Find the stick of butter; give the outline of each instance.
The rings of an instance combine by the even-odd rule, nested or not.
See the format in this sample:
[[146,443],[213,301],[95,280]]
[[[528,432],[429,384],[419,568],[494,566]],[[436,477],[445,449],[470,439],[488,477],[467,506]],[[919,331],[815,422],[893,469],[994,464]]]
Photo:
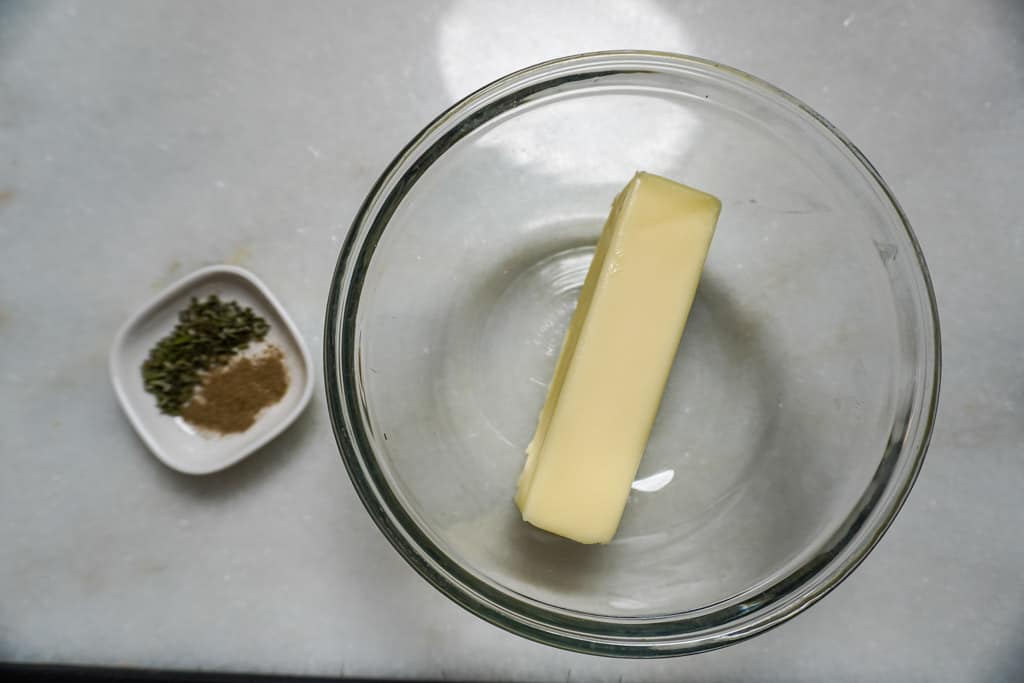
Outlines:
[[608,543],[614,536],[646,445],[695,294],[722,204],[715,197],[655,175],[639,172],[616,198],[600,239],[562,348],[534,438],[527,448],[527,458],[515,499],[525,522],[581,543]]

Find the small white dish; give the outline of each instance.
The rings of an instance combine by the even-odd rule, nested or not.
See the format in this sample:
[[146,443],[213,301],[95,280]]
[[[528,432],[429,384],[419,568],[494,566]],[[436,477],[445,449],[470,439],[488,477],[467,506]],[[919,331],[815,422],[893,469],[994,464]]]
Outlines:
[[[133,316],[117,333],[110,355],[111,380],[122,407],[138,434],[157,458],[169,467],[187,474],[210,474],[240,461],[273,439],[295,420],[310,400],[314,383],[310,353],[292,321],[274,296],[256,276],[238,267],[217,265],[200,269],[165,289]],[[281,350],[289,377],[288,390],[281,400],[261,412],[253,426],[240,434],[208,435],[193,428],[180,417],[173,417],[160,412],[152,395],[145,391],[140,368],[154,345],[175,327],[179,312],[187,308],[193,296],[202,299],[213,294],[226,301],[234,300],[244,307],[249,307],[270,324],[270,330],[260,346],[270,344]]]

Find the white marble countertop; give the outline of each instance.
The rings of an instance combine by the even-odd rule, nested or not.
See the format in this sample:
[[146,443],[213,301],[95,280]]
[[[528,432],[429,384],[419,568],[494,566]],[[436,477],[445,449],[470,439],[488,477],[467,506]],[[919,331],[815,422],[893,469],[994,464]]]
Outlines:
[[[1024,307],[1024,154],[1024,4],[1011,0],[842,3],[632,0],[625,2],[453,2],[221,3],[131,2],[0,3],[0,604],[0,660],[301,673],[524,680],[1018,681],[1024,679],[1024,503]],[[475,87],[516,67],[567,53],[623,46],[693,53],[753,72],[806,100],[844,130],[878,167],[910,215],[933,271],[944,331],[944,388],[937,430],[920,480],[896,525],[862,567],[824,602],[769,634],[713,654],[652,662],[613,661],[565,653],[513,637],[456,608],[409,569],[372,525],[349,483],[331,435],[320,381],[312,404],[297,424],[256,456],[216,476],[194,478],[170,472],[150,455],[120,412],[107,378],[107,353],[115,330],[155,289],[213,261],[241,264],[259,274],[289,309],[319,361],[326,290],[339,245],[359,202],[392,155],[430,118]]]

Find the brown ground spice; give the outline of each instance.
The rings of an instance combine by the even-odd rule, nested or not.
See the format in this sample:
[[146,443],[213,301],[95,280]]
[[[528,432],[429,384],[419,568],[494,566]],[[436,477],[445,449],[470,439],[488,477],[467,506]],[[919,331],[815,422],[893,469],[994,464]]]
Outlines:
[[245,431],[254,424],[260,411],[277,402],[285,395],[288,385],[288,376],[281,351],[275,347],[270,347],[258,356],[237,358],[229,364],[206,374],[200,388],[183,409],[182,416],[189,423],[199,428],[221,434],[231,434]]

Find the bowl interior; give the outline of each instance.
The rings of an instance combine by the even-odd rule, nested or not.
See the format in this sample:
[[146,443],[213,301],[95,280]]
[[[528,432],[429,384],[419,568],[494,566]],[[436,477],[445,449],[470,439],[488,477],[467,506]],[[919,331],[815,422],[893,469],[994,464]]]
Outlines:
[[[760,84],[700,63],[538,74],[492,95],[490,106],[449,114],[422,143],[420,163],[402,159],[415,182],[393,182],[391,193],[370,201],[343,280],[349,340],[336,350],[359,398],[347,430],[359,430],[360,454],[414,531],[427,540],[439,561],[532,608],[591,620],[677,619],[741,602],[801,571],[859,517],[893,439],[920,417],[921,393],[929,372],[927,283],[903,218],[869,168],[815,116]],[[570,317],[612,199],[637,169],[653,172],[712,193],[724,202],[721,217],[694,306],[619,533],[608,546],[581,546],[523,524],[511,499]]]

